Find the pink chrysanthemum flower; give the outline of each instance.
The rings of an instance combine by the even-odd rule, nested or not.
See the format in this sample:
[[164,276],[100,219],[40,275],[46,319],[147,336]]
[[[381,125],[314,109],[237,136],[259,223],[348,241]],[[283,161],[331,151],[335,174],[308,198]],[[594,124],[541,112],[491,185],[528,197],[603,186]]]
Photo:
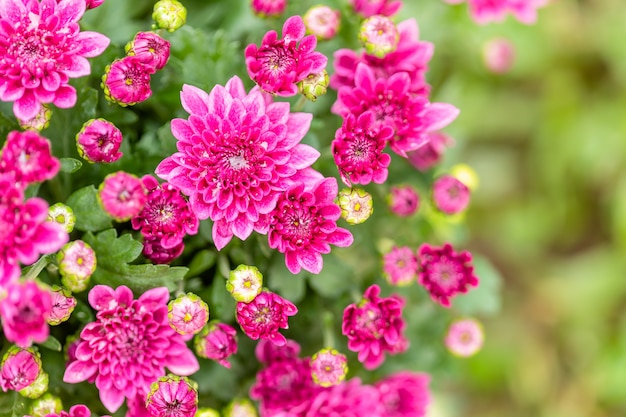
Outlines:
[[483,56],[483,62],[486,68],[491,72],[497,74],[502,74],[508,72],[513,65],[515,58],[515,48],[512,42],[505,38],[495,38],[486,42],[483,46],[482,54]]
[[546,5],[547,0],[467,0],[469,5],[470,14],[475,22],[481,24],[485,24],[493,22],[502,22],[510,12],[519,22],[526,24],[534,24],[537,19],[537,9]]
[[168,264],[170,263],[181,255],[184,249],[184,242],[181,241],[180,243],[170,248],[164,248],[162,244],[162,239],[157,236],[148,236],[144,238],[143,255],[149,260],[156,264]]
[[342,125],[336,132],[335,137],[331,145],[332,152],[342,180],[346,185],[359,184],[368,184],[372,181],[379,184],[384,183],[387,178],[389,165],[391,161],[390,154],[382,153],[387,143],[393,139],[394,131],[390,126],[384,126],[380,129],[374,129],[374,113],[366,111],[358,116],[347,114]]
[[207,323],[209,318],[209,307],[200,297],[192,293],[180,294],[177,298],[168,303],[168,320],[173,329],[178,333],[182,335],[189,334],[196,334],[200,332]]
[[381,412],[383,411],[377,390],[373,386],[361,384],[360,378],[352,378],[350,380],[330,388],[318,391],[303,417],[333,417],[337,416],[356,417],[387,417]]
[[266,92],[282,96],[292,96],[298,93],[297,83],[303,80],[310,74],[320,73],[326,68],[327,58],[322,53],[314,51],[318,41],[314,35],[305,36],[306,29],[301,16],[292,16],[285,21],[282,32],[283,37],[279,40],[276,32],[272,30],[266,33],[259,48],[254,44],[248,45],[245,50],[246,66],[250,78],[258,84],[260,88]]
[[47,320],[50,325],[57,325],[68,320],[71,314],[76,306],[77,302],[75,298],[71,296],[71,294],[69,290],[54,285],[51,292],[52,302],[52,308]]
[[258,15],[262,17],[277,17],[281,15],[285,11],[287,4],[287,0],[251,0],[251,8],[254,14]]
[[215,321],[211,321],[204,328],[201,333],[196,336],[194,340],[196,352],[199,356],[213,360],[229,369],[231,365],[228,359],[231,355],[236,354],[238,346],[236,336],[236,331],[232,326]]
[[391,354],[400,353],[408,348],[408,343],[402,334],[405,326],[405,322],[402,317],[402,309],[404,305],[404,299],[396,295],[385,298],[379,298],[380,289],[379,285],[372,285],[365,292],[363,298],[359,304],[352,304],[346,307],[343,314],[342,333],[348,337],[348,349],[358,353],[358,360],[364,365],[365,369],[372,370],[381,365],[384,360],[385,351]]
[[418,256],[420,264],[420,271],[418,277],[418,282],[425,287],[430,294],[432,299],[445,307],[450,307],[450,299],[460,293],[466,293],[470,286],[476,287],[479,283],[479,279],[474,274],[474,269],[472,265],[472,255],[467,251],[455,252],[451,245],[447,243],[440,247],[434,247],[428,244],[423,244],[418,251]]
[[41,254],[49,254],[55,252],[70,238],[61,225],[47,221],[48,205],[42,198],[30,198],[25,203],[22,189],[16,187],[13,175],[0,175],[0,236],[0,288],[15,280],[20,276],[19,262],[29,265],[35,262]]
[[138,32],[133,39],[126,47],[126,53],[130,56],[137,56],[146,64],[152,66],[156,70],[161,70],[166,64],[170,55],[170,42],[164,39],[154,32]]
[[289,301],[274,293],[268,291],[264,291],[257,295],[251,303],[237,302],[236,315],[237,321],[240,325],[243,332],[249,337],[254,340],[263,339],[268,339],[280,347],[286,343],[286,338],[279,331],[279,329],[288,329],[288,317],[293,316],[298,312],[297,307]]
[[151,385],[151,390],[147,398],[147,409],[151,416],[160,417],[195,417],[198,406],[198,394],[196,384],[185,377],[180,377],[172,375],[167,375],[159,379]]
[[333,202],[338,192],[337,181],[333,178],[325,178],[314,183],[308,190],[304,184],[298,184],[293,186],[280,196],[275,210],[268,215],[268,236],[269,246],[285,254],[285,263],[290,272],[297,275],[302,269],[317,274],[322,270],[323,264],[322,254],[330,253],[330,244],[340,247],[346,247],[352,245],[353,237],[351,233],[345,229],[336,226],[336,222],[341,216],[341,208]]
[[209,94],[195,87],[184,85],[181,97],[182,105],[190,115],[189,120],[177,119],[172,120],[172,132],[178,140],[178,152],[162,161],[156,169],[157,175],[168,181],[189,196],[192,209],[199,219],[210,218],[213,222],[213,239],[216,247],[221,250],[234,235],[243,240],[247,238],[258,225],[259,216],[270,212],[275,208],[278,197],[295,181],[302,170],[309,167],[320,155],[313,147],[299,143],[308,130],[312,116],[304,113],[289,113],[289,103],[273,103],[269,97],[256,88],[246,95],[241,79],[234,77],[223,87],[217,84]]
[[271,364],[273,362],[296,358],[300,355],[301,347],[295,340],[287,339],[284,345],[279,346],[266,339],[260,339],[257,344],[255,350],[255,355],[258,361],[267,365]]
[[449,215],[459,213],[466,209],[470,201],[470,190],[465,184],[453,176],[449,175],[443,175],[434,181],[433,186],[433,200],[437,209],[444,213]]
[[371,129],[380,129],[384,126],[390,126],[394,131],[394,137],[390,142],[391,149],[400,155],[406,157],[406,152],[414,150],[425,144],[428,140],[428,133],[443,128],[455,119],[459,112],[457,108],[450,104],[444,103],[429,103],[424,96],[413,94],[409,91],[410,81],[409,74],[402,72],[393,74],[388,79],[376,78],[374,71],[368,66],[362,63],[357,66],[355,77],[355,88],[341,87],[338,93],[338,99],[333,106],[333,112],[344,117],[351,113],[357,116],[367,111],[371,111],[374,115],[374,119]]
[[391,186],[390,194],[387,197],[388,204],[391,211],[398,216],[405,217],[413,215],[418,210],[420,201],[419,196],[415,188],[409,185]]
[[15,182],[22,188],[26,188],[30,184],[44,181],[53,178],[58,172],[60,168],[60,163],[58,159],[52,156],[50,143],[47,139],[32,131],[19,132],[13,131],[8,134],[7,139],[0,153],[0,173],[13,173]]
[[42,371],[42,363],[39,355],[34,349],[24,349],[13,346],[4,354],[2,362],[0,366],[0,387],[4,393],[9,390],[20,391],[34,383]]
[[310,363],[312,376],[315,383],[323,387],[329,387],[343,382],[348,371],[347,361],[347,357],[336,350],[331,348],[324,348],[314,354],[311,358]]
[[402,371],[393,374],[383,379],[375,384],[380,398],[380,402],[384,408],[383,417],[425,417],[430,400],[430,393],[428,387],[430,376],[426,374],[406,371]]
[[105,68],[105,73],[102,78],[102,85],[105,95],[108,100],[121,106],[131,106],[146,100],[151,96],[152,92],[150,85],[150,77],[155,71],[155,67],[144,62],[143,58],[136,56],[128,56],[116,60]]
[[398,12],[402,5],[402,1],[398,0],[349,0],[349,2],[357,13],[366,18],[375,15],[392,16]]
[[388,78],[395,73],[404,72],[409,76],[409,91],[417,94],[428,95],[430,88],[426,82],[425,75],[428,69],[428,64],[434,52],[434,45],[429,42],[419,41],[419,28],[414,18],[402,22],[397,25],[400,36],[396,50],[387,54],[382,58],[363,52],[358,52],[348,49],[340,49],[334,53],[334,59],[333,63],[335,72],[330,79],[330,86],[336,90],[343,86],[355,87],[355,74],[358,64],[362,63],[370,67],[374,72],[376,78]]
[[374,15],[364,20],[359,29],[358,38],[367,53],[376,57],[381,58],[390,53],[396,50],[399,40],[399,30],[390,18],[382,15]]
[[318,40],[328,40],[334,38],[339,30],[340,24],[340,12],[325,5],[317,5],[308,9],[303,18],[307,33],[315,35]]
[[408,285],[414,281],[417,276],[419,266],[417,257],[412,249],[406,246],[404,247],[393,247],[390,252],[383,255],[383,275],[390,284],[400,286]]
[[147,199],[146,192],[142,182],[136,176],[122,171],[120,171],[107,175],[99,187],[98,196],[99,201],[106,212],[117,221],[121,222],[126,221],[138,215],[143,209]]
[[186,234],[195,235],[198,231],[199,221],[182,195],[178,188],[169,183],[160,184],[152,175],[145,175],[141,180],[144,188],[147,192],[147,198],[142,211],[131,219],[133,229],[140,230],[143,236],[160,238],[162,248],[168,249],[179,246]]
[[121,131],[112,123],[102,118],[91,119],[84,123],[81,129],[76,136],[77,149],[80,156],[87,161],[91,163],[111,163],[116,161],[124,155],[119,149],[123,139]]
[[109,44],[109,39],[103,35],[95,32],[80,32],[79,22],[85,10],[85,1],[64,0],[59,2],[55,0],[30,1],[16,0],[5,0],[0,3],[0,90],[0,100],[13,103],[13,112],[18,119],[29,120],[36,116],[44,103],[51,103],[60,108],[69,108],[75,105],[77,96],[75,88],[69,85],[69,79],[89,75],[91,68],[86,58],[100,55]]
[[[109,411],[114,412],[121,406],[125,398],[144,400],[149,392],[150,384],[158,378],[165,375],[165,367],[179,375],[189,375],[199,370],[199,365],[192,351],[188,349],[181,335],[177,334],[170,326],[167,319],[167,304],[170,294],[165,286],[145,291],[138,299],[134,299],[131,290],[125,286],[120,286],[116,290],[104,285],[96,285],[89,293],[89,303],[96,311],[96,321],[87,324],[80,333],[80,340],[75,352],[76,359],[70,363],[66,369],[63,380],[69,383],[76,383],[88,380],[93,381],[98,389],[102,403]],[[125,372],[117,372],[121,368]]]
[[10,341],[23,348],[29,347],[33,342],[42,343],[49,337],[49,327],[47,321],[52,309],[52,298],[49,292],[41,287],[33,280],[15,282],[5,287],[6,293],[0,300],[0,316],[2,320],[2,327],[5,337]]
[[452,323],[448,329],[445,339],[445,344],[447,348],[453,355],[461,357],[469,357],[477,353],[482,348],[484,341],[484,334],[482,326],[480,322],[474,319],[468,318],[456,320]]
[[434,132],[427,134],[428,140],[424,145],[413,151],[407,152],[407,156],[409,161],[414,167],[420,171],[426,171],[439,163],[444,153],[447,148],[454,145],[454,140],[447,135],[437,132]]

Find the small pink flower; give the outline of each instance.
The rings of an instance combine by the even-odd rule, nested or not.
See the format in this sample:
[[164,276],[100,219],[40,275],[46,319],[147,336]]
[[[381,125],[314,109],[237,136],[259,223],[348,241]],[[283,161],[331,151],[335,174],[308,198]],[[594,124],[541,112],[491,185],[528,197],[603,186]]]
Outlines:
[[68,320],[77,303],[75,298],[71,296],[70,291],[61,287],[53,286],[51,293],[52,299],[52,308],[49,316],[47,320],[50,325],[57,325]]
[[195,417],[198,406],[198,394],[196,384],[185,377],[180,377],[171,375],[160,378],[151,385],[151,390],[147,398],[147,409],[151,416],[166,417]]
[[57,262],[64,286],[74,292],[79,292],[83,291],[87,288],[91,276],[95,271],[97,263],[95,252],[88,244],[81,240],[76,240],[68,243],[61,248],[57,255]]
[[422,146],[413,151],[407,152],[407,156],[410,163],[416,168],[421,171],[425,171],[433,167],[439,163],[444,153],[447,148],[454,145],[454,140],[447,135],[437,132],[433,132],[428,134],[427,135],[428,141]]
[[221,365],[227,368],[232,367],[228,359],[230,356],[237,353],[237,347],[236,330],[232,327],[226,324],[215,321],[211,321],[202,331],[201,333],[196,336],[194,341],[197,354],[202,357],[214,360]]
[[315,383],[323,387],[329,387],[343,382],[348,371],[347,361],[347,357],[336,350],[331,348],[324,348],[317,352],[312,356],[310,361],[312,377]]
[[251,0],[251,6],[253,13],[262,17],[277,17],[281,15],[285,11],[287,4],[287,0]]
[[300,355],[301,347],[295,340],[287,339],[284,345],[279,346],[266,339],[260,339],[257,344],[255,350],[255,355],[258,361],[267,365],[271,364],[273,362],[296,358]]
[[404,299],[396,295],[386,298],[379,298],[380,286],[372,285],[365,292],[361,302],[347,306],[343,313],[342,333],[348,337],[348,349],[358,353],[358,359],[368,371],[380,366],[384,360],[385,351],[391,354],[400,353],[408,348],[408,342],[402,334],[405,327],[405,322],[402,317],[402,309],[404,305]]
[[19,132],[13,131],[8,134],[7,139],[0,153],[0,173],[13,173],[15,182],[22,188],[25,188],[31,184],[48,180],[56,176],[60,168],[60,163],[58,159],[52,156],[50,143],[47,139],[32,131]]
[[76,89],[69,85],[69,79],[89,75],[91,69],[87,59],[100,55],[109,44],[109,39],[100,33],[92,32],[80,32],[79,22],[85,11],[85,1],[51,1],[35,2],[20,0],[3,0],[0,4],[0,90],[0,100],[13,103],[13,112],[19,120],[30,120],[40,112],[43,103],[51,103],[60,108],[70,108],[76,104]]
[[454,321],[449,328],[445,340],[445,344],[448,350],[454,355],[461,357],[469,357],[477,353],[482,348],[484,340],[484,334],[481,323],[474,319],[468,318]]
[[161,70],[166,64],[170,55],[170,42],[164,39],[154,32],[138,32],[133,39],[126,47],[127,55],[139,57],[144,63],[152,67],[156,70]]
[[49,337],[49,329],[47,321],[52,309],[52,298],[49,291],[43,289],[33,280],[15,282],[5,287],[7,293],[0,300],[0,316],[2,320],[2,327],[6,338],[20,347],[27,348],[33,343],[42,343]]
[[470,286],[476,287],[479,283],[478,279],[474,274],[474,269],[472,265],[472,256],[468,251],[455,252],[450,244],[446,243],[441,247],[434,247],[428,244],[423,244],[418,251],[418,256],[420,264],[420,271],[418,277],[418,282],[425,287],[430,294],[432,299],[445,307],[450,307],[450,299],[460,293],[466,293]]
[[396,50],[400,37],[398,29],[391,19],[382,15],[374,15],[364,20],[361,24],[358,35],[359,40],[365,49],[367,54],[373,55],[381,59],[386,55]]
[[339,30],[340,24],[340,12],[324,5],[316,5],[307,10],[303,17],[303,21],[306,28],[307,34],[314,34],[318,40],[328,40],[334,38]]
[[[77,383],[88,380],[95,383],[103,405],[112,413],[120,407],[126,398],[131,401],[144,400],[150,391],[150,384],[165,374],[165,366],[170,371],[179,375],[189,375],[200,369],[195,355],[187,347],[183,338],[170,327],[167,317],[168,290],[164,287],[155,288],[144,292],[138,299],[134,299],[131,290],[125,286],[120,286],[116,290],[104,285],[95,285],[88,294],[89,303],[96,311],[96,321],[86,324],[80,334],[80,339],[75,352],[75,358],[66,368],[63,380],[68,383]],[[125,372],[117,372],[122,368]]]
[[152,65],[145,64],[142,58],[137,56],[127,56],[120,59],[116,59],[113,63],[106,67],[102,82],[102,86],[107,99],[122,106],[131,106],[146,100],[151,96],[152,92],[150,85],[150,76],[154,73],[155,69]]
[[13,346],[4,355],[0,368],[0,388],[6,393],[8,390],[19,391],[33,384],[43,370],[41,360],[38,353],[32,349],[24,349]]
[[133,175],[122,171],[119,171],[114,173],[107,175],[99,187],[98,198],[105,211],[117,221],[121,222],[126,221],[136,216],[142,211],[147,199],[146,191],[141,181]]
[[403,185],[399,186],[392,186],[390,193],[388,196],[388,204],[391,211],[395,214],[402,217],[407,217],[413,215],[418,210],[420,199],[419,201],[419,196],[415,188],[409,185]]
[[180,294],[176,299],[168,302],[168,318],[170,326],[178,333],[182,335],[189,334],[195,334],[199,333],[208,321],[209,315],[209,306],[199,297],[192,293]]
[[100,6],[104,3],[105,0],[86,0],[86,5],[87,9],[92,9],[96,8]]
[[286,343],[286,339],[283,335],[279,333],[279,329],[288,329],[288,316],[294,316],[298,311],[296,305],[276,294],[268,291],[264,291],[257,295],[251,303],[238,302],[237,305],[236,315],[237,321],[240,325],[243,332],[249,337],[254,340],[263,339],[268,339],[280,347]]
[[392,16],[398,12],[402,5],[402,1],[398,0],[349,0],[349,2],[357,13],[366,18],[375,15]]
[[487,69],[493,73],[498,74],[502,74],[508,72],[511,68],[515,59],[515,47],[507,38],[495,38],[486,42],[483,47],[483,62]]
[[383,256],[383,275],[390,284],[400,286],[408,285],[416,279],[419,267],[417,258],[412,248],[406,247],[393,247],[390,252],[389,252]]
[[526,24],[534,24],[537,19],[537,9],[544,6],[547,2],[546,0],[468,0],[471,16],[476,23],[483,24],[494,22],[500,22],[504,20],[510,12],[519,22]]
[[310,405],[302,417],[334,417],[338,416],[355,417],[378,417],[385,416],[382,412],[382,405],[379,398],[378,392],[372,385],[363,385],[359,378],[353,378],[348,381],[323,390],[319,390],[314,396]]
[[184,242],[181,241],[180,243],[170,248],[163,247],[161,238],[157,236],[148,236],[144,238],[143,255],[155,264],[169,264],[183,253],[184,249]]
[[389,165],[391,161],[390,154],[382,153],[387,143],[393,139],[393,129],[389,126],[384,126],[380,129],[375,128],[373,113],[366,111],[356,117],[352,113],[345,116],[342,126],[336,131],[335,138],[330,146],[342,180],[346,185],[359,184],[367,185],[372,181],[379,184],[384,183],[387,178]]
[[285,263],[290,272],[297,275],[302,269],[317,274],[322,271],[323,263],[322,254],[330,253],[330,244],[340,247],[346,247],[352,245],[353,237],[351,233],[345,229],[336,226],[336,222],[341,216],[341,209],[333,201],[338,192],[337,181],[333,178],[325,178],[314,183],[310,189],[305,189],[304,184],[294,185],[280,196],[275,210],[268,215],[269,230],[268,235],[269,246],[285,254]]
[[384,409],[383,416],[388,417],[425,417],[431,397],[428,387],[430,377],[426,374],[407,371],[400,371],[386,377],[375,384],[379,394],[380,402]]
[[305,26],[300,16],[293,16],[285,21],[282,32],[283,37],[279,40],[275,31],[268,31],[263,39],[260,48],[253,44],[248,45],[245,50],[246,65],[249,76],[266,92],[283,96],[292,96],[298,93],[297,83],[303,80],[310,74],[321,73],[326,67],[327,59],[322,53],[314,51],[317,43],[314,35],[305,36]]
[[111,163],[116,161],[124,155],[119,149],[123,139],[121,131],[112,123],[104,119],[100,118],[98,119],[91,119],[84,123],[81,129],[76,136],[77,149],[80,156],[87,161],[91,163]]
[[465,184],[456,178],[450,175],[444,175],[435,180],[433,184],[433,198],[436,208],[444,213],[449,215],[459,213],[466,209],[470,200],[470,190]]

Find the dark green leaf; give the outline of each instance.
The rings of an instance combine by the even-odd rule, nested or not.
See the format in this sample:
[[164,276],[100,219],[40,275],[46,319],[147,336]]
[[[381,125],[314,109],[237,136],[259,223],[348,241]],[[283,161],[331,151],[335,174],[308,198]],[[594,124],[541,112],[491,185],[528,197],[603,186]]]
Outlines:
[[97,197],[97,191],[93,185],[89,185],[74,192],[67,200],[67,205],[71,207],[76,217],[76,229],[80,230],[93,232],[102,230],[111,227],[111,219],[102,208]]
[[62,350],[62,346],[60,342],[55,337],[51,336],[49,336],[44,342],[39,345],[41,346],[51,350],[59,352]]
[[324,265],[322,271],[317,275],[309,274],[309,283],[317,293],[324,297],[333,298],[337,298],[353,286],[355,279],[353,269],[348,265],[332,254],[324,256]]
[[285,298],[294,303],[301,301],[305,293],[305,282],[307,271],[302,271],[298,274],[293,274],[286,268],[283,254],[276,254],[273,258],[268,271],[265,276],[264,285]]
[[68,173],[73,173],[77,171],[82,167],[83,163],[79,160],[72,158],[61,158],[60,160],[61,164],[61,168],[59,169],[63,172]]
[[205,249],[198,252],[194,257],[190,263],[189,266],[188,276],[196,276],[200,274],[210,268],[215,264],[216,258],[216,251]]

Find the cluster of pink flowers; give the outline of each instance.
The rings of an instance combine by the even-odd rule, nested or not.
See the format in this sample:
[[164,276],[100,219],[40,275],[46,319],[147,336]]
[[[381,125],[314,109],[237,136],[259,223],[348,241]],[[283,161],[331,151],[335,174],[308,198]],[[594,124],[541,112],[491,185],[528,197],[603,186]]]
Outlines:
[[[485,24],[493,22],[502,22],[510,13],[519,21],[525,24],[534,24],[537,19],[537,10],[547,4],[547,0],[467,0],[470,14],[474,21],[480,24]],[[463,3],[463,0],[443,0],[448,3],[453,4]]]

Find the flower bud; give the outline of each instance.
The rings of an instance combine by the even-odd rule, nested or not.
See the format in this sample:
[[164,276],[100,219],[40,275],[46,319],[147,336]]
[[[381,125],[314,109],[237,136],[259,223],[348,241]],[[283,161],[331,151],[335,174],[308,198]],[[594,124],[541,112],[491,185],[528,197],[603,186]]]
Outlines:
[[120,171],[107,175],[99,187],[98,194],[98,200],[106,212],[114,219],[119,222],[126,221],[138,215],[143,209],[147,199],[146,191],[140,179],[133,175],[123,171]]
[[257,417],[257,412],[250,400],[246,399],[239,398],[231,401],[224,409],[222,413],[223,417]]
[[450,215],[459,213],[466,209],[470,201],[470,189],[462,182],[450,175],[444,175],[436,179],[433,185],[433,198],[436,208],[443,213]]
[[278,17],[285,11],[287,4],[287,0],[251,0],[251,8],[254,14],[261,17]]
[[514,64],[515,56],[515,49],[513,44],[508,40],[504,38],[496,38],[485,43],[483,49],[483,61],[486,68],[491,72],[497,74],[502,74],[508,72]]
[[192,293],[180,294],[176,299],[169,302],[168,307],[168,318],[170,326],[178,333],[182,335],[199,333],[208,322],[209,314],[209,307],[200,297]]
[[252,301],[262,290],[263,282],[263,277],[260,271],[254,266],[250,266],[242,264],[230,272],[229,277],[226,283],[226,288],[235,300],[248,303]]
[[398,247],[394,246],[390,251],[383,256],[383,275],[387,281],[392,285],[403,286],[409,285],[416,280],[419,268],[418,260],[415,252],[409,247]]
[[447,348],[453,355],[461,357],[468,357],[477,353],[482,347],[484,340],[484,334],[481,323],[474,319],[468,318],[454,321],[449,328],[445,340],[445,344]]
[[298,83],[298,88],[300,93],[309,100],[314,102],[322,95],[326,94],[329,83],[329,77],[327,71],[323,70],[321,73],[308,75],[306,78]]
[[45,393],[45,394],[32,402],[30,415],[33,417],[44,417],[50,414],[55,415],[60,413],[63,408],[62,402],[60,398],[49,393]]
[[478,187],[479,183],[479,178],[477,174],[473,168],[466,164],[457,164],[450,169],[450,174],[456,178],[468,187],[471,191],[475,191]]
[[86,243],[80,240],[76,240],[65,244],[57,255],[57,261],[61,277],[62,284],[72,292],[79,292],[83,291],[87,288],[91,276],[95,270],[97,262],[94,250]]
[[328,348],[324,348],[317,352],[312,356],[310,361],[312,377],[315,383],[323,387],[328,387],[336,385],[342,382],[345,378],[348,371],[347,360],[346,356],[340,353],[336,349]]
[[417,192],[411,185],[402,185],[400,186],[392,186],[391,191],[387,198],[388,204],[392,212],[398,216],[405,217],[413,215],[418,209],[420,200]]
[[350,224],[360,224],[367,220],[373,214],[373,200],[371,195],[364,190],[359,188],[343,188],[338,195],[338,204],[340,207],[342,212],[340,216]]
[[157,381],[152,383],[146,401],[146,408],[151,416],[172,416],[172,410],[175,409],[177,417],[195,417],[198,404],[198,399],[197,384],[186,377],[181,377],[170,374],[160,378]]
[[232,327],[226,324],[216,321],[212,321],[194,338],[195,349],[198,356],[213,360],[226,368],[230,368],[231,366],[227,359],[229,357],[237,352],[236,330]]
[[154,67],[146,64],[138,56],[128,56],[116,60],[106,67],[101,83],[106,99],[123,107],[130,106],[146,100],[151,96],[152,92],[150,85],[150,77],[155,71]]
[[220,417],[220,413],[216,410],[209,408],[198,408],[197,412],[195,417]]
[[4,355],[0,367],[0,389],[5,392],[8,390],[21,391],[36,381],[42,371],[42,365],[39,353],[31,348],[23,349],[13,345]]
[[144,63],[151,66],[156,70],[161,70],[166,64],[170,55],[170,42],[153,32],[140,32],[135,35],[133,40],[127,44],[125,48],[127,55],[139,57]]
[[333,38],[339,30],[340,24],[340,12],[324,5],[319,5],[311,7],[304,15],[303,20],[308,34],[314,34],[318,40],[328,40]]
[[71,233],[73,231],[76,221],[76,217],[70,207],[64,204],[59,202],[49,207],[47,221],[54,222],[60,224],[67,233]]
[[77,149],[80,157],[91,163],[111,163],[116,161],[124,155],[119,150],[123,139],[121,131],[112,123],[102,118],[91,119],[84,123],[81,129],[76,136]]
[[34,399],[38,398],[44,394],[48,389],[49,380],[49,376],[46,372],[41,371],[36,379],[33,383],[19,391],[20,395],[29,398]]
[[165,29],[170,32],[177,30],[185,24],[187,15],[187,10],[178,0],[158,0],[154,6],[152,17],[155,22],[155,28]]
[[387,54],[396,50],[400,37],[399,32],[395,24],[388,17],[380,15],[374,15],[364,20],[361,25],[358,36],[359,40],[366,50],[367,54],[373,55],[379,58],[383,58]]
[[32,119],[26,120],[18,119],[19,124],[21,128],[25,130],[40,131],[46,129],[49,125],[52,115],[52,111],[46,104],[42,104],[39,111]]
[[52,309],[50,314],[47,319],[48,324],[53,325],[57,325],[67,320],[68,320],[76,305],[76,300],[71,294],[69,290],[54,285],[50,293],[52,297]]

